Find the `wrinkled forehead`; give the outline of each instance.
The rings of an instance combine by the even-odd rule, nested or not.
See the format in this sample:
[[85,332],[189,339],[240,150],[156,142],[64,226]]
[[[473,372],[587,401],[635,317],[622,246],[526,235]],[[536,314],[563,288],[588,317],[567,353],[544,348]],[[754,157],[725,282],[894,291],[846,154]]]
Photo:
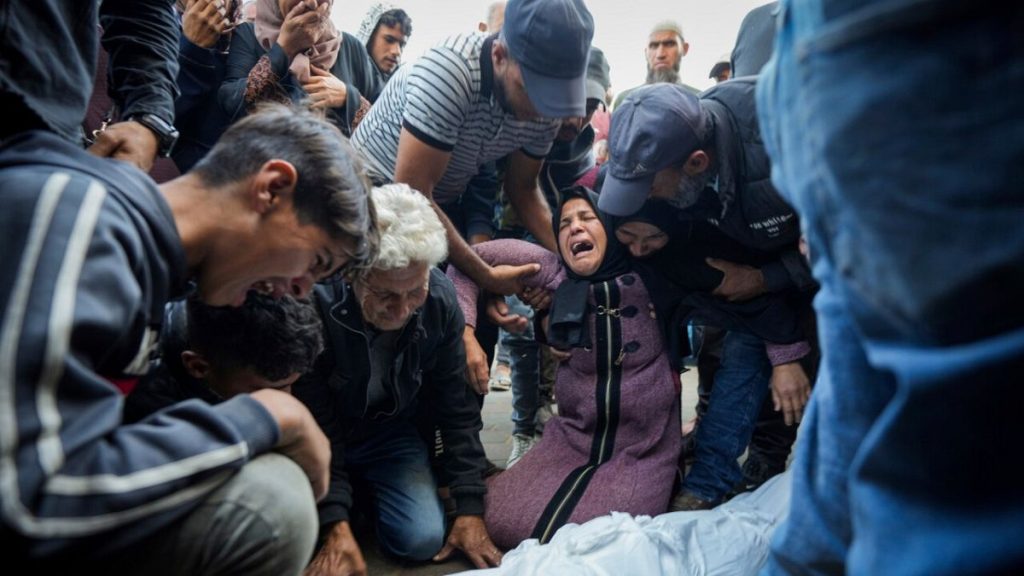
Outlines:
[[561,218],[567,218],[577,214],[596,214],[594,207],[585,199],[578,197],[573,197],[564,202],[562,205],[560,214]]
[[425,286],[429,281],[430,268],[427,264],[419,262],[412,262],[407,266],[399,268],[385,269],[373,268],[362,279],[363,285],[376,291],[402,293],[412,291]]

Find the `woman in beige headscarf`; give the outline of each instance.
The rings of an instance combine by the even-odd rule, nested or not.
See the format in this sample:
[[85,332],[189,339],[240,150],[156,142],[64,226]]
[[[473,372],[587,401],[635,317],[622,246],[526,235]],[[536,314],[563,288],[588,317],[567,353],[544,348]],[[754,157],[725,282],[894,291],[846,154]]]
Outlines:
[[306,83],[312,75],[312,67],[329,71],[336,61],[341,41],[340,35],[330,18],[330,11],[334,0],[258,0],[255,25],[255,34],[262,47],[269,52],[276,42],[291,58],[290,72],[302,83]]
[[243,24],[235,31],[224,79],[217,97],[225,111],[234,118],[240,117],[261,101],[307,102],[312,108],[325,110],[328,116],[345,134],[349,134],[369,106],[367,95],[377,96],[380,90],[372,70],[372,64],[364,49],[355,38],[336,29],[330,18],[333,0],[257,0],[256,21],[252,24]]

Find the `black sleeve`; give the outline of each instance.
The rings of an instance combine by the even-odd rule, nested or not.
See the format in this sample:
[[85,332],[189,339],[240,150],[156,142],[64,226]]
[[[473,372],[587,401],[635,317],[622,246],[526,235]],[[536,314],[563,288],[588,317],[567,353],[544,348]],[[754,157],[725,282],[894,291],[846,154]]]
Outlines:
[[442,484],[448,486],[455,501],[457,515],[483,515],[486,489],[483,478],[486,467],[486,457],[479,435],[482,425],[479,403],[465,376],[466,359],[462,336],[464,325],[463,315],[455,302],[454,289],[445,277],[443,287],[451,295],[444,300],[442,336],[435,354],[436,362],[429,374],[425,374],[431,385],[430,405],[440,431],[444,448],[440,457],[439,477]]
[[338,400],[333,393],[329,383],[330,379],[335,376],[333,354],[329,347],[319,357],[312,372],[301,377],[293,387],[294,395],[308,407],[330,443],[331,449],[330,477],[328,493],[318,505],[321,536],[325,535],[338,523],[347,521],[353,503],[352,488],[345,466],[345,430],[335,407]]
[[[268,52],[263,49],[255,35],[252,23],[243,23],[233,33],[229,54],[225,66],[224,77],[217,94],[219,104],[226,115],[233,120],[246,116],[248,106],[245,95],[251,90],[257,94],[256,100],[264,98],[268,89],[280,89],[280,82],[289,75],[290,61],[280,46],[275,43]],[[268,57],[272,77],[250,78],[250,73],[264,55]],[[263,83],[261,86],[250,86],[250,81]]]
[[335,123],[346,135],[350,135],[352,125],[360,108],[363,97],[370,103],[375,101],[381,90],[376,80],[372,62],[363,45],[353,36],[347,33],[343,33],[343,41],[339,51],[338,57],[330,73],[346,84],[346,101],[344,107],[335,108],[331,110]]
[[211,97],[215,97],[221,81],[223,72],[222,56],[218,55],[216,50],[204,48],[194,44],[181,34],[179,46],[180,51],[179,60],[179,70],[177,81],[180,94],[175,103],[176,116],[180,119],[189,112],[201,106]]
[[777,260],[765,263],[760,268],[764,277],[766,290],[771,293],[777,293],[792,289],[802,292],[809,292],[817,288],[817,284],[812,275],[807,259],[796,249],[792,249],[781,252]]
[[110,96],[120,106],[122,119],[145,113],[151,113],[171,123],[174,121],[174,103],[178,93],[176,81],[178,70],[178,42],[179,28],[171,0],[103,0],[100,7],[100,21],[104,31],[102,43],[110,57]]

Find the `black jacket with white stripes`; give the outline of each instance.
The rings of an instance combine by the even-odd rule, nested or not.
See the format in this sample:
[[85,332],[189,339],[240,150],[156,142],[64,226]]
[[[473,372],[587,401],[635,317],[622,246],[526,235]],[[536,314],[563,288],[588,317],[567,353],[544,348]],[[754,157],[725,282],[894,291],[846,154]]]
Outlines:
[[114,555],[185,514],[255,454],[267,451],[277,442],[278,430],[268,412],[247,396],[215,406],[196,401],[177,404],[134,425],[121,425],[123,395],[114,382],[144,372],[155,341],[165,303],[185,290],[186,259],[170,208],[148,176],[124,162],[97,158],[47,132],[27,132],[6,142],[0,150],[0,239],[0,516],[0,550],[6,562],[57,557],[80,560]]

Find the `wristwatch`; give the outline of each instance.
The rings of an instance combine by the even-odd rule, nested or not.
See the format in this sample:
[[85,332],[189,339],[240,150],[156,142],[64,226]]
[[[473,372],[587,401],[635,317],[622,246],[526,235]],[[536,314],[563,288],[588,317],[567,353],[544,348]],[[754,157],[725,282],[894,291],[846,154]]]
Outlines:
[[137,122],[148,128],[157,136],[158,142],[158,155],[162,157],[169,157],[172,149],[179,137],[179,132],[175,127],[156,115],[149,113],[132,116],[129,120]]

